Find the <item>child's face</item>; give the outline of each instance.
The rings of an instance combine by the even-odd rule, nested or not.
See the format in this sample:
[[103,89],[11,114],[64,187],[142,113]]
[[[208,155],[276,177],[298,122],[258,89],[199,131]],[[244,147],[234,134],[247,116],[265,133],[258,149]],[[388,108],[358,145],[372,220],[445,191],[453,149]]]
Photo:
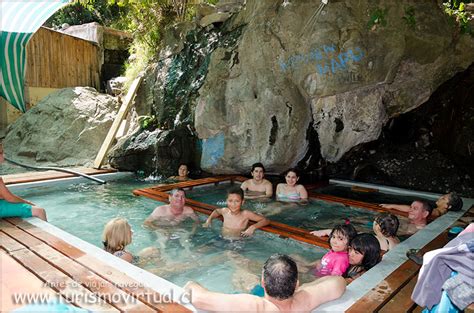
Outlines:
[[334,252],[338,252],[347,251],[348,244],[348,240],[346,236],[345,236],[340,232],[333,232],[333,233],[330,240],[330,244],[331,248]]
[[229,194],[227,198],[227,206],[231,212],[235,213],[240,211],[241,207],[243,203],[243,199],[237,194]]
[[286,181],[286,183],[291,186],[297,185],[296,184],[297,182],[299,178],[298,179],[297,174],[291,171],[290,172],[289,171],[285,177]]
[[349,247],[348,250],[349,259],[349,263],[352,265],[361,265],[364,257],[364,254],[356,250],[351,247]]
[[261,181],[262,180],[264,176],[264,172],[263,168],[259,167],[256,167],[251,173],[253,178],[257,181]]

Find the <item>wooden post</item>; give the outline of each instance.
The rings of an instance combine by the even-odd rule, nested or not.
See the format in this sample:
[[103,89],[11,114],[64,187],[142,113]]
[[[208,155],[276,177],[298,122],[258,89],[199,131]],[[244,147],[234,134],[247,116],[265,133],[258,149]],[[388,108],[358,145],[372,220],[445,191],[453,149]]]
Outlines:
[[141,83],[144,76],[139,75],[133,82],[130,88],[110,129],[102,145],[94,162],[94,168],[100,169],[106,155],[112,144],[119,127],[122,121],[126,116],[130,108],[137,90]]

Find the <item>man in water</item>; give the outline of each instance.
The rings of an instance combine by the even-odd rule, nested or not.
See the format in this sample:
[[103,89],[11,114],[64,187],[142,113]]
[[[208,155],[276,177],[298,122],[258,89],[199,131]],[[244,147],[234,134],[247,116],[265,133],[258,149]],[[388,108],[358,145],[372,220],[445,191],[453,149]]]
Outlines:
[[193,209],[188,206],[185,206],[185,201],[186,199],[184,190],[180,188],[171,190],[169,197],[169,204],[167,205],[158,206],[149,216],[144,222],[144,225],[151,227],[158,225],[177,225],[186,219],[189,218],[193,219],[195,222],[199,222],[199,220]]
[[[47,219],[45,210],[34,205],[34,204],[11,193],[4,183],[2,178],[0,176],[0,218],[13,217],[30,217],[34,216],[46,221]],[[0,164],[4,161],[3,147],[3,143],[0,142]]]
[[423,201],[417,201],[412,202],[410,206],[390,204],[381,204],[380,206],[387,209],[392,209],[401,211],[408,212],[409,223],[400,223],[400,226],[398,230],[398,235],[411,235],[415,233],[419,230],[423,228],[427,225],[427,218],[431,213],[432,209],[429,204]]
[[264,178],[265,169],[262,163],[256,163],[252,165],[251,171],[252,179],[249,179],[242,183],[241,188],[244,191],[245,199],[270,198],[272,197],[273,192],[273,188],[271,182]]
[[234,294],[230,295],[210,291],[194,282],[188,282],[184,287],[185,291],[189,293],[191,302],[199,310],[222,312],[310,312],[322,304],[336,299],[342,296],[346,288],[346,284],[343,278],[339,276],[327,276],[306,284],[299,286],[297,265],[288,255],[274,254],[264,264],[261,283],[264,290],[264,297],[260,297],[248,294]]

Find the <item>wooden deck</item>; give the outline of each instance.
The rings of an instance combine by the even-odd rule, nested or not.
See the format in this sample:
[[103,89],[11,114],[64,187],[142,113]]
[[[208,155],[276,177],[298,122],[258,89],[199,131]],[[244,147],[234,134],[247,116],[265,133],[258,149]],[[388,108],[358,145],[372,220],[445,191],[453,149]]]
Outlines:
[[28,295],[37,297],[35,301],[50,300],[56,297],[60,297],[75,306],[93,311],[122,312],[191,312],[188,309],[176,303],[169,303],[158,293],[120,271],[104,263],[100,260],[70,245],[64,241],[19,218],[0,219],[0,242],[1,274],[0,278],[1,296],[0,312],[9,311],[30,304],[31,299],[20,298]]
[[[2,176],[5,184],[8,185],[21,183],[25,183],[43,181],[65,178],[78,177],[78,176],[72,174],[55,171],[51,170],[52,171],[28,172],[15,174],[11,174]],[[103,169],[99,170],[91,168],[75,168],[76,171],[89,175],[93,175],[111,173],[118,172],[114,169]]]

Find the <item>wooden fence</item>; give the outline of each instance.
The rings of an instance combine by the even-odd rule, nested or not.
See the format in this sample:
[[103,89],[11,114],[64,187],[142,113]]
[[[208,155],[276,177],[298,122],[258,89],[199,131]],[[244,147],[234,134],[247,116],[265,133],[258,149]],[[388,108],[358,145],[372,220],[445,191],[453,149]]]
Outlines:
[[31,87],[56,88],[60,88],[80,86],[90,86],[99,89],[100,85],[100,58],[101,54],[99,46],[95,43],[58,32],[47,28],[41,27],[34,35],[27,46],[26,86]]

